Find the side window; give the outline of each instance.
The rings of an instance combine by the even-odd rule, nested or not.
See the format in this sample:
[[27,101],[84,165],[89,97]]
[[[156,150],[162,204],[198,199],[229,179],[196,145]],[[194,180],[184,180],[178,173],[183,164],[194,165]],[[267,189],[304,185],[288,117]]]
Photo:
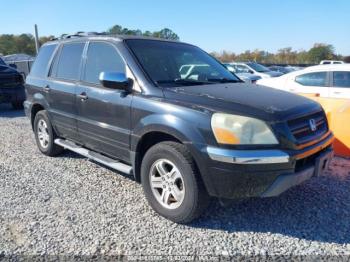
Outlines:
[[343,87],[350,88],[350,72],[348,71],[340,71],[338,72],[333,72],[333,87]]
[[44,77],[46,76],[48,64],[50,60],[57,45],[55,44],[52,44],[48,45],[44,45],[40,50],[31,69],[30,75],[37,77]]
[[83,79],[86,82],[95,84],[99,84],[99,74],[102,72],[120,72],[125,73],[126,70],[124,62],[121,57],[118,53],[116,49],[110,44],[105,43],[101,42],[91,42],[88,48],[86,64]]
[[295,81],[300,84],[306,86],[327,86],[327,72],[316,72],[314,73],[309,73],[300,75],[295,78]]
[[[56,76],[58,78],[69,80],[78,80],[79,78],[79,71],[81,63],[83,50],[84,48],[85,43],[71,43],[67,44],[64,44],[61,50],[58,62]],[[56,62],[55,60],[53,67],[55,67]]]

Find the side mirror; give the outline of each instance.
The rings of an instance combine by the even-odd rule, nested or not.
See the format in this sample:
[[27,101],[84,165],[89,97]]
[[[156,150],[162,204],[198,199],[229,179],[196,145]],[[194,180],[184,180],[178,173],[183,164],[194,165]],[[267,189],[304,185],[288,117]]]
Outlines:
[[250,74],[254,74],[254,71],[250,70],[248,71]]
[[113,72],[101,72],[99,76],[99,79],[103,87],[114,89],[129,91],[131,86],[132,86],[132,80],[128,78],[127,77],[125,73]]
[[17,69],[17,65],[12,63],[13,64],[9,64],[9,66],[15,69]]

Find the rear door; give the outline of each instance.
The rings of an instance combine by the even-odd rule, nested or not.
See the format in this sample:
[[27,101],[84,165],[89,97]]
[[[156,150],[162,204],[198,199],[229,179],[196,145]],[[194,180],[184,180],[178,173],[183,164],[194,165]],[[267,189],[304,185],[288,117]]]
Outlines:
[[288,84],[288,89],[291,91],[311,96],[322,97],[328,97],[329,93],[329,83],[330,79],[329,76],[329,72],[324,71],[326,72],[310,72],[298,75]]
[[76,85],[79,80],[82,66],[82,57],[85,44],[84,42],[70,42],[62,45],[53,62],[50,72],[50,79],[49,83],[46,87],[47,97],[50,107],[50,114],[56,130],[60,136],[76,141],[78,139],[76,117],[77,113],[75,101]]
[[334,71],[333,73],[332,71],[331,84],[329,96],[333,98],[339,98],[350,99],[350,71]]
[[115,46],[109,42],[99,41],[91,41],[88,45],[86,53],[85,64],[81,81],[76,91],[76,100],[78,112],[77,122],[80,141],[87,147],[94,150],[126,161],[130,161],[129,148],[131,117],[130,119],[131,109],[132,94],[127,94],[122,90],[104,88],[99,81],[99,74],[102,72],[119,72],[126,73],[126,65]]

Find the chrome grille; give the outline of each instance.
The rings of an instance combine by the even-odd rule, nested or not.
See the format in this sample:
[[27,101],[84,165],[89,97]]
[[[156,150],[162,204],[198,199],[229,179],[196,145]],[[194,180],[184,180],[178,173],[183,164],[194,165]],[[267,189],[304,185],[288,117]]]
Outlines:
[[[304,143],[321,136],[325,134],[328,130],[328,126],[326,117],[323,111],[321,111],[316,113],[298,118],[288,121],[288,125],[291,132],[295,139],[300,143]],[[313,127],[315,128],[313,131]]]

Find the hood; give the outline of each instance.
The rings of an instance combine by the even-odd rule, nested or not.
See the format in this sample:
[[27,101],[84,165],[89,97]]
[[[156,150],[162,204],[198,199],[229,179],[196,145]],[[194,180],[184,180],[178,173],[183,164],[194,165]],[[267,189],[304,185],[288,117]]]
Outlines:
[[268,75],[272,77],[278,77],[283,75],[283,73],[274,71],[269,71],[265,72],[262,72],[262,74],[264,74]]
[[312,111],[321,110],[321,106],[317,103],[311,100],[295,94],[267,87],[250,84],[240,83],[234,84],[217,84],[197,86],[190,86],[164,89],[164,95],[168,102],[196,109],[208,110],[214,112],[221,112],[230,113],[254,117],[267,121],[284,121],[288,119],[293,118],[300,114],[304,114]]
[[18,74],[18,72],[14,69],[8,66],[2,65],[0,65],[0,75],[3,74]]

